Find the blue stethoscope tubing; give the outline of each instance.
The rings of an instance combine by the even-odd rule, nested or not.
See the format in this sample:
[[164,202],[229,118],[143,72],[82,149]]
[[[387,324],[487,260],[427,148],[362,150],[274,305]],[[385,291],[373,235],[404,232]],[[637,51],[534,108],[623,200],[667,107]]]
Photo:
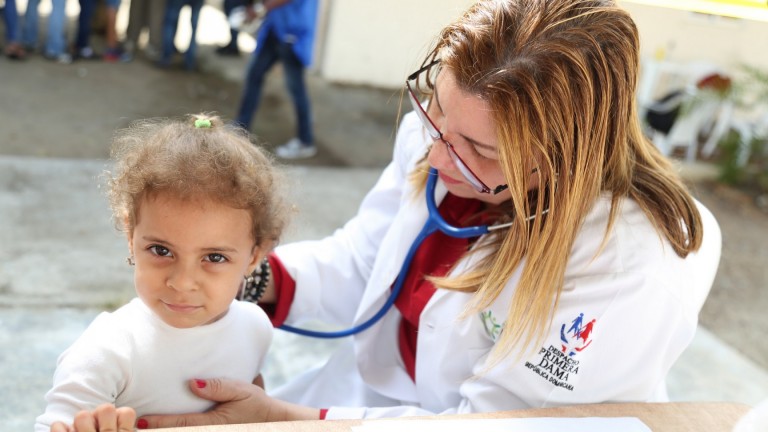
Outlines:
[[403,286],[409,269],[416,251],[423,241],[431,234],[438,230],[452,237],[459,238],[470,238],[489,233],[491,230],[508,227],[512,223],[491,226],[483,225],[462,228],[451,226],[439,213],[434,197],[438,175],[436,168],[430,168],[428,175],[425,194],[428,213],[428,219],[408,251],[400,271],[394,283],[390,294],[386,302],[377,313],[364,322],[348,329],[337,331],[318,331],[299,328],[281,324],[280,329],[293,333],[305,336],[330,339],[350,336],[368,329],[385,315],[393,305]]

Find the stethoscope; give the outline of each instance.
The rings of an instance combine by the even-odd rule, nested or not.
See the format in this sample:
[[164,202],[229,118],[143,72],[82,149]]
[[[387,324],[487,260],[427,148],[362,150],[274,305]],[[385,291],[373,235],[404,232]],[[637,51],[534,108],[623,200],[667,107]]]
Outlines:
[[438,230],[449,236],[457,238],[466,238],[477,237],[499,229],[503,229],[511,226],[512,222],[489,226],[485,225],[472,226],[463,228],[452,226],[440,215],[435,200],[435,193],[438,175],[436,168],[430,168],[427,179],[426,190],[426,201],[428,213],[427,221],[419,233],[408,251],[399,273],[394,283],[390,294],[386,302],[377,313],[364,322],[348,329],[339,331],[316,331],[293,327],[285,324],[279,327],[283,330],[301,335],[319,338],[340,338],[356,334],[369,328],[384,316],[394,304],[403,286],[412,261],[416,251],[424,240],[430,235]]

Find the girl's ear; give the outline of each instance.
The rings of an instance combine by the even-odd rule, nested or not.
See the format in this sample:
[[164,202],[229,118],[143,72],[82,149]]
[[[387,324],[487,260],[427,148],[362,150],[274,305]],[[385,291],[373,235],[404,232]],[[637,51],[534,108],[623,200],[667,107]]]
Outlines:
[[260,264],[263,259],[266,258],[269,252],[275,244],[272,242],[263,242],[262,245],[255,245],[253,249],[250,261],[248,265],[248,274],[252,273]]
[[134,257],[134,248],[132,235],[128,233],[126,233],[127,235],[127,240],[128,244],[129,254],[130,257]]
[[129,220],[127,216],[124,216],[122,219],[123,231],[125,232],[128,244],[129,252],[130,252],[130,256],[134,256],[133,250],[134,252],[133,243],[133,230],[129,223]]
[[250,274],[257,268],[264,256],[267,256],[262,253],[262,248],[255,246],[254,248],[248,264],[246,276]]

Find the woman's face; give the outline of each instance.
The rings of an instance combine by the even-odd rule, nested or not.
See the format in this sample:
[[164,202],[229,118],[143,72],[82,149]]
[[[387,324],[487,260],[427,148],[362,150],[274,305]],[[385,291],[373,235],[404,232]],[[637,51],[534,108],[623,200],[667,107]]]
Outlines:
[[145,304],[168,325],[179,328],[187,328],[208,324],[224,316],[243,283],[243,277],[252,271],[259,261],[261,250],[253,245],[251,217],[248,211],[234,208],[208,199],[180,200],[169,194],[160,193],[143,199],[139,207],[136,224],[129,238],[129,245],[135,258],[135,287],[138,295]]
[[[502,172],[498,154],[498,143],[490,106],[479,97],[465,92],[459,88],[451,71],[443,68],[436,81],[434,94],[428,110],[428,115],[443,134],[443,138],[452,144],[459,157],[483,183],[492,189],[507,183]],[[490,204],[498,204],[510,199],[510,193],[506,190],[496,195],[481,193],[475,190],[460,171],[451,157],[446,144],[435,140],[428,155],[428,163],[438,170],[440,179],[444,182],[449,192],[460,197],[477,199]]]

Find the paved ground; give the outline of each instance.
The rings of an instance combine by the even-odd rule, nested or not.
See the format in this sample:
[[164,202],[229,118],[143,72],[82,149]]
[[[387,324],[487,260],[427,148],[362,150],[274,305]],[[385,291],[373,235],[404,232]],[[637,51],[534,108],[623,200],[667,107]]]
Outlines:
[[[132,295],[129,269],[124,266],[125,244],[109,223],[106,204],[96,187],[98,174],[104,167],[111,132],[135,119],[211,110],[231,119],[239,98],[239,81],[247,59],[221,59],[212,55],[210,46],[201,47],[203,74],[158,70],[140,59],[130,64],[78,63],[62,66],[34,57],[23,63],[12,63],[0,57],[0,238],[0,378],[11,387],[0,392],[0,420],[5,420],[3,431],[27,431],[31,416],[40,410],[42,394],[48,387],[55,357],[99,311],[122,303]],[[714,212],[724,232],[723,260],[714,286],[701,314],[702,331],[695,344],[676,367],[670,392],[679,400],[699,398],[753,402],[768,397],[768,344],[762,336],[768,334],[768,215],[761,213],[745,195],[712,183],[706,167],[684,167],[696,195]],[[286,240],[317,237],[328,233],[347,218],[390,156],[400,94],[397,90],[340,86],[309,76],[320,154],[313,160],[291,166],[300,213]],[[293,116],[278,73],[271,76],[254,130],[270,147],[293,137]],[[275,383],[317,360],[327,347],[303,340],[298,345],[279,337],[274,350],[280,357],[272,363],[271,377]]]

